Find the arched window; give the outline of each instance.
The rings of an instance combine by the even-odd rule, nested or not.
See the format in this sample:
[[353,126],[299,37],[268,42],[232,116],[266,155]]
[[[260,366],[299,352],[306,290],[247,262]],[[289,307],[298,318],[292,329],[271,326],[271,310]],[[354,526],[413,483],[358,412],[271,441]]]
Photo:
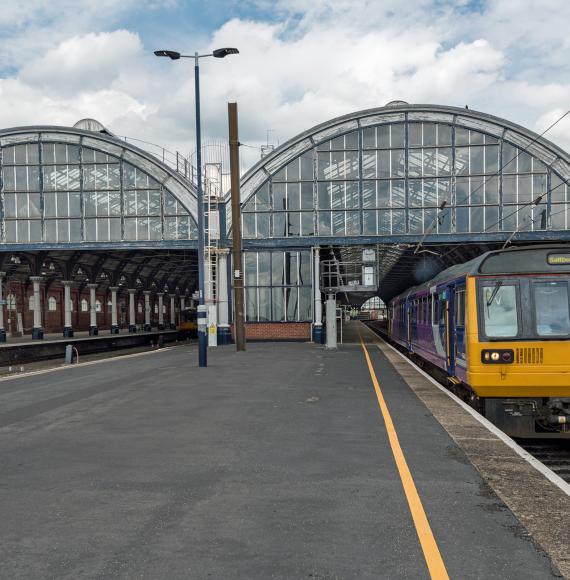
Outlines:
[[[44,241],[50,243],[105,242],[127,240],[172,240],[197,238],[197,225],[187,209],[178,199],[179,195],[189,198],[192,194],[190,187],[175,179],[172,192],[164,188],[153,176],[163,175],[163,170],[135,151],[131,152],[127,160],[98,150],[119,149],[117,145],[112,146],[104,140],[97,144],[96,133],[92,133],[91,147],[77,143],[80,138],[74,128],[69,134],[59,133],[59,139],[53,132],[40,146],[37,132],[22,129],[14,139],[23,142],[18,144],[2,143],[3,190],[10,193],[5,199],[7,210],[3,212],[2,242],[30,243]],[[42,175],[42,211],[38,204],[40,186],[38,175]],[[26,166],[33,167],[28,176]],[[124,144],[120,147],[130,149],[130,145]],[[123,211],[128,217],[121,219]],[[56,267],[48,263],[49,270]],[[189,169],[187,164],[180,171]]]
[[14,311],[16,310],[16,299],[15,294],[11,293],[6,297],[7,310]]
[[57,302],[55,297],[54,296],[50,296],[48,299],[48,311],[53,312],[55,312],[57,309]]
[[88,303],[86,299],[84,298],[82,299],[81,300],[81,311],[83,312],[87,312],[89,309]]
[[242,212],[244,238],[280,238],[314,236],[374,236],[506,232],[520,231],[564,230],[569,228],[568,189],[559,164],[549,161],[559,153],[546,153],[549,144],[542,142],[537,148],[529,146],[540,138],[528,134],[520,134],[490,119],[478,119],[476,130],[472,114],[454,110],[458,117],[436,115],[434,111],[395,111],[390,107],[361,117],[361,128],[355,130],[356,116],[351,122],[335,120],[325,130],[321,125],[313,137],[312,146],[304,133],[290,148],[264,158],[241,190],[251,194],[244,197]]
[[70,298],[69,308],[70,312],[73,312],[74,310],[74,302],[72,298]]
[[98,314],[99,313],[102,311],[102,305],[100,301],[98,300],[96,300],[95,303],[95,310]]
[[154,305],[154,313],[157,314],[158,314],[158,305],[156,302]]
[[139,302],[137,307],[138,311],[139,314],[143,312],[143,306],[141,302]]

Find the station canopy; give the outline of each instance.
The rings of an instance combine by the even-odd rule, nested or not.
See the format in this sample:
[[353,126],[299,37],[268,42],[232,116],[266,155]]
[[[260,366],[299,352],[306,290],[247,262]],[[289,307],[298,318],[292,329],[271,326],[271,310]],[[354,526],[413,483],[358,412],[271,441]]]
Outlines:
[[529,130],[503,119],[468,109],[429,105],[411,105],[397,100],[384,107],[350,114],[319,125],[293,138],[256,164],[243,178],[241,192],[244,246],[251,249],[315,246],[331,249],[339,255],[354,254],[354,247],[376,247],[379,258],[380,295],[385,299],[452,264],[467,260],[485,251],[505,244],[568,240],[570,158],[565,151]]
[[[385,299],[451,265],[507,243],[513,244],[569,240],[570,213],[569,200],[570,159],[567,153],[537,134],[503,119],[468,109],[429,105],[412,105],[397,101],[380,108],[357,112],[334,119],[301,133],[259,161],[241,179],[241,194],[244,252],[259,255],[246,263],[274,263],[260,255],[269,252],[298,252],[298,259],[306,261],[305,252],[314,245],[343,261],[356,257],[363,248],[375,248],[378,259],[379,294]],[[0,219],[1,267],[24,275],[49,270],[68,277],[77,268],[115,284],[122,275],[128,284],[193,286],[196,278],[197,216],[196,186],[186,160],[177,156],[170,163],[113,135],[94,120],[83,120],[72,128],[45,125],[0,130]],[[229,192],[219,205],[222,227],[218,246],[229,246],[230,215]],[[256,284],[266,273],[257,271]]]

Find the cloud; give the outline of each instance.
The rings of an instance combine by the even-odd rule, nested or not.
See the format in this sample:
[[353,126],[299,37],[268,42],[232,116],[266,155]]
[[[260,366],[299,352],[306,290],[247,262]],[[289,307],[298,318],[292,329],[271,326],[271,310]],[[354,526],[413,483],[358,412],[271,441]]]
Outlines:
[[[227,101],[239,103],[241,141],[258,146],[265,142],[267,129],[279,143],[327,119],[358,110],[381,106],[394,99],[416,102],[469,106],[542,131],[568,104],[570,64],[563,58],[569,43],[564,23],[570,18],[570,2],[547,0],[539,6],[533,0],[474,2],[447,0],[412,0],[404,5],[398,0],[250,0],[240,3],[246,16],[236,17],[209,31],[206,49],[237,45],[241,54],[223,59],[204,59],[201,63],[202,113],[204,139],[227,140]],[[43,123],[72,124],[82,117],[96,117],[113,132],[159,143],[170,149],[188,153],[194,148],[194,89],[192,61],[156,59],[150,49],[157,38],[148,41],[149,27],[142,26],[135,16],[154,14],[172,14],[186,6],[173,0],[102,0],[98,3],[70,0],[31,0],[27,3],[13,4],[0,15],[0,36],[7,48],[0,57],[0,66],[11,63],[0,83],[0,126]],[[561,122],[547,137],[570,149],[570,124]],[[185,48],[188,40],[173,23],[168,46]],[[259,151],[243,148],[247,163],[255,161]]]
[[401,30],[393,28],[366,32],[343,25],[332,27],[315,27],[293,39],[283,39],[284,26],[234,20],[223,26],[213,37],[212,45],[229,45],[241,38],[240,53],[223,71],[224,84],[214,81],[220,74],[213,63],[208,67],[203,85],[206,96],[205,117],[215,124],[214,105],[229,98],[239,100],[244,134],[249,140],[265,134],[266,129],[273,129],[283,140],[330,118],[357,110],[381,106],[396,98],[414,103],[444,103],[462,106],[497,82],[504,60],[502,54],[482,39],[445,48],[433,30]]
[[75,36],[62,42],[42,56],[22,68],[19,76],[22,82],[35,86],[44,87],[49,90],[61,94],[83,93],[111,86],[123,70],[132,67],[132,62],[142,51],[142,45],[138,36],[126,30],[120,30],[109,33],[90,33],[83,36]]

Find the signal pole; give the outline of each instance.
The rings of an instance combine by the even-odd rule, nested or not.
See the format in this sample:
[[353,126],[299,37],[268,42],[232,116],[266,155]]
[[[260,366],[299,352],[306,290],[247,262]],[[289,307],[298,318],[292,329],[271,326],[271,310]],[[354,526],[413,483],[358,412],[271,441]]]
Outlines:
[[231,186],[232,220],[233,264],[233,277],[235,316],[235,338],[237,351],[245,351],[244,302],[244,278],[242,264],[241,206],[240,201],[239,151],[238,122],[237,103],[228,103],[229,137],[230,161]]

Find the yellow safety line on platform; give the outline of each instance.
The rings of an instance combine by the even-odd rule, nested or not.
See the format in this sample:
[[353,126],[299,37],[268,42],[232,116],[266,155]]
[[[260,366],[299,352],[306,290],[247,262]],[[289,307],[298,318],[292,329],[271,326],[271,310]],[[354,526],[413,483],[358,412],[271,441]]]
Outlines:
[[396,430],[383,395],[367,349],[361,338],[360,343],[362,347],[387,431],[389,441],[411,513],[431,578],[439,580],[449,579],[445,566],[418,493],[399,441]]

